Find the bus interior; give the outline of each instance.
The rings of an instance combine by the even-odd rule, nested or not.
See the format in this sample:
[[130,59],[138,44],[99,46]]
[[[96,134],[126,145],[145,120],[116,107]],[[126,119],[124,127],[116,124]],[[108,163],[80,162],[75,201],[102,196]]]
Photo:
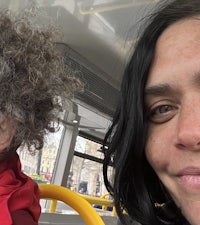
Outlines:
[[[102,144],[105,134],[112,120],[113,115],[117,105],[121,81],[125,67],[130,55],[134,49],[134,44],[137,40],[138,26],[147,13],[151,11],[159,0],[37,0],[33,1],[29,0],[1,0],[1,8],[7,8],[14,11],[19,11],[35,2],[41,13],[39,23],[44,24],[50,21],[56,25],[62,32],[62,39],[57,41],[56,46],[63,56],[66,64],[72,69],[74,73],[84,84],[84,90],[74,95],[73,100],[68,103],[67,110],[63,113],[59,127],[58,132],[47,136],[44,148],[34,156],[30,155],[25,149],[19,151],[23,172],[29,175],[39,184],[53,184],[64,187],[76,193],[81,196],[90,196],[95,198],[99,198],[106,195],[107,191],[104,185],[102,173],[102,163],[103,159]],[[45,200],[41,200],[42,210],[41,219],[39,224],[66,224],[81,225],[85,223],[73,209],[60,201],[56,202],[56,208],[52,212],[48,212],[52,202]],[[113,210],[113,206],[104,209],[96,203],[91,203],[96,212],[100,215],[103,220],[105,225],[113,225],[117,223],[117,217]],[[106,199],[112,201],[112,198],[108,195]],[[109,173],[112,174],[112,166]]]

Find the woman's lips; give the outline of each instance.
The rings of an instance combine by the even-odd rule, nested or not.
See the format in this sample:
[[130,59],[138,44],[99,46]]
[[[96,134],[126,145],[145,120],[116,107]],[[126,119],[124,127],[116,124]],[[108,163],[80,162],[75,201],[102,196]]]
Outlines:
[[177,175],[179,181],[181,185],[185,186],[187,188],[200,188],[200,168],[194,167],[187,167],[180,171]]

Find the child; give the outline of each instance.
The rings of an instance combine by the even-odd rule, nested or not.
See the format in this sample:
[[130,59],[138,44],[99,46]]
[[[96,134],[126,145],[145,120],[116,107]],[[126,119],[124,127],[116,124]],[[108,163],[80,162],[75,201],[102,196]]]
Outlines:
[[56,30],[51,27],[39,28],[31,24],[31,17],[26,13],[20,16],[13,15],[8,11],[1,11],[0,14],[0,109],[0,210],[0,223],[4,225],[26,225],[37,225],[40,213],[39,198],[39,190],[36,183],[24,174],[22,172],[19,158],[16,151],[20,146],[26,146],[31,153],[42,149],[44,140],[44,135],[50,132],[54,132],[55,122],[58,116],[58,112],[62,110],[62,104],[63,100],[69,98],[75,89],[80,88],[80,82],[68,75],[62,58],[55,49],[54,42],[57,34]]

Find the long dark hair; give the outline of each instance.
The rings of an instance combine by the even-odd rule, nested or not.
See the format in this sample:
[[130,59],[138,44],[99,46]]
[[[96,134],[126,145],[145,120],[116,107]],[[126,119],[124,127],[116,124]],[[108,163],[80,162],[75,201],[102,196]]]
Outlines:
[[[135,50],[125,71],[121,87],[121,93],[118,107],[114,116],[112,124],[105,137],[104,144],[109,149],[104,148],[105,155],[103,171],[105,183],[108,190],[113,195],[117,212],[121,220],[125,223],[123,209],[125,209],[130,217],[144,225],[171,224],[183,224],[182,217],[178,209],[170,198],[151,167],[146,160],[145,155],[145,147],[147,128],[147,121],[144,104],[144,89],[154,56],[156,43],[159,37],[165,29],[177,21],[191,17],[200,16],[200,0],[175,0],[173,1],[166,1],[165,5],[159,6],[158,10],[148,17],[148,23],[135,47]],[[112,163],[114,167],[113,181],[108,178],[108,166]],[[165,202],[168,207],[164,210],[155,203],[161,203]]]

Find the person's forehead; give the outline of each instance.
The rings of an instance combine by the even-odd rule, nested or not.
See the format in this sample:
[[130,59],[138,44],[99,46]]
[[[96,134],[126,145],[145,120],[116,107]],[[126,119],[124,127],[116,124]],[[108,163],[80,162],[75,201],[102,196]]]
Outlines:
[[[194,65],[194,61],[199,63],[200,53],[200,18],[189,18],[191,19],[186,19],[175,23],[167,28],[161,35],[156,44],[155,55],[153,61],[148,78],[147,86],[157,83],[163,82],[163,78],[171,79],[175,80],[175,74],[185,73],[185,69],[184,68],[186,64],[189,65],[188,62],[192,63]],[[199,72],[199,67],[197,71],[186,71],[193,73]],[[189,68],[193,70],[195,68],[191,67]],[[172,77],[171,78],[171,74],[174,74]]]
[[[161,35],[158,40],[156,44],[155,55],[153,61],[152,68],[160,68],[160,69],[171,62],[174,65],[179,62],[179,60],[184,58],[184,60],[187,60],[187,58],[192,58],[199,53],[200,41],[200,18],[188,18],[190,19],[181,20],[173,24],[166,29]],[[172,56],[175,57],[176,61],[171,61]]]
[[166,48],[172,48],[172,50],[175,45],[177,49],[178,48],[181,47],[184,45],[190,47],[190,41],[196,41],[200,43],[200,17],[197,17],[193,18],[189,18],[182,20],[179,21],[171,25],[167,28],[166,28],[159,38],[156,45],[156,51],[159,51]]

